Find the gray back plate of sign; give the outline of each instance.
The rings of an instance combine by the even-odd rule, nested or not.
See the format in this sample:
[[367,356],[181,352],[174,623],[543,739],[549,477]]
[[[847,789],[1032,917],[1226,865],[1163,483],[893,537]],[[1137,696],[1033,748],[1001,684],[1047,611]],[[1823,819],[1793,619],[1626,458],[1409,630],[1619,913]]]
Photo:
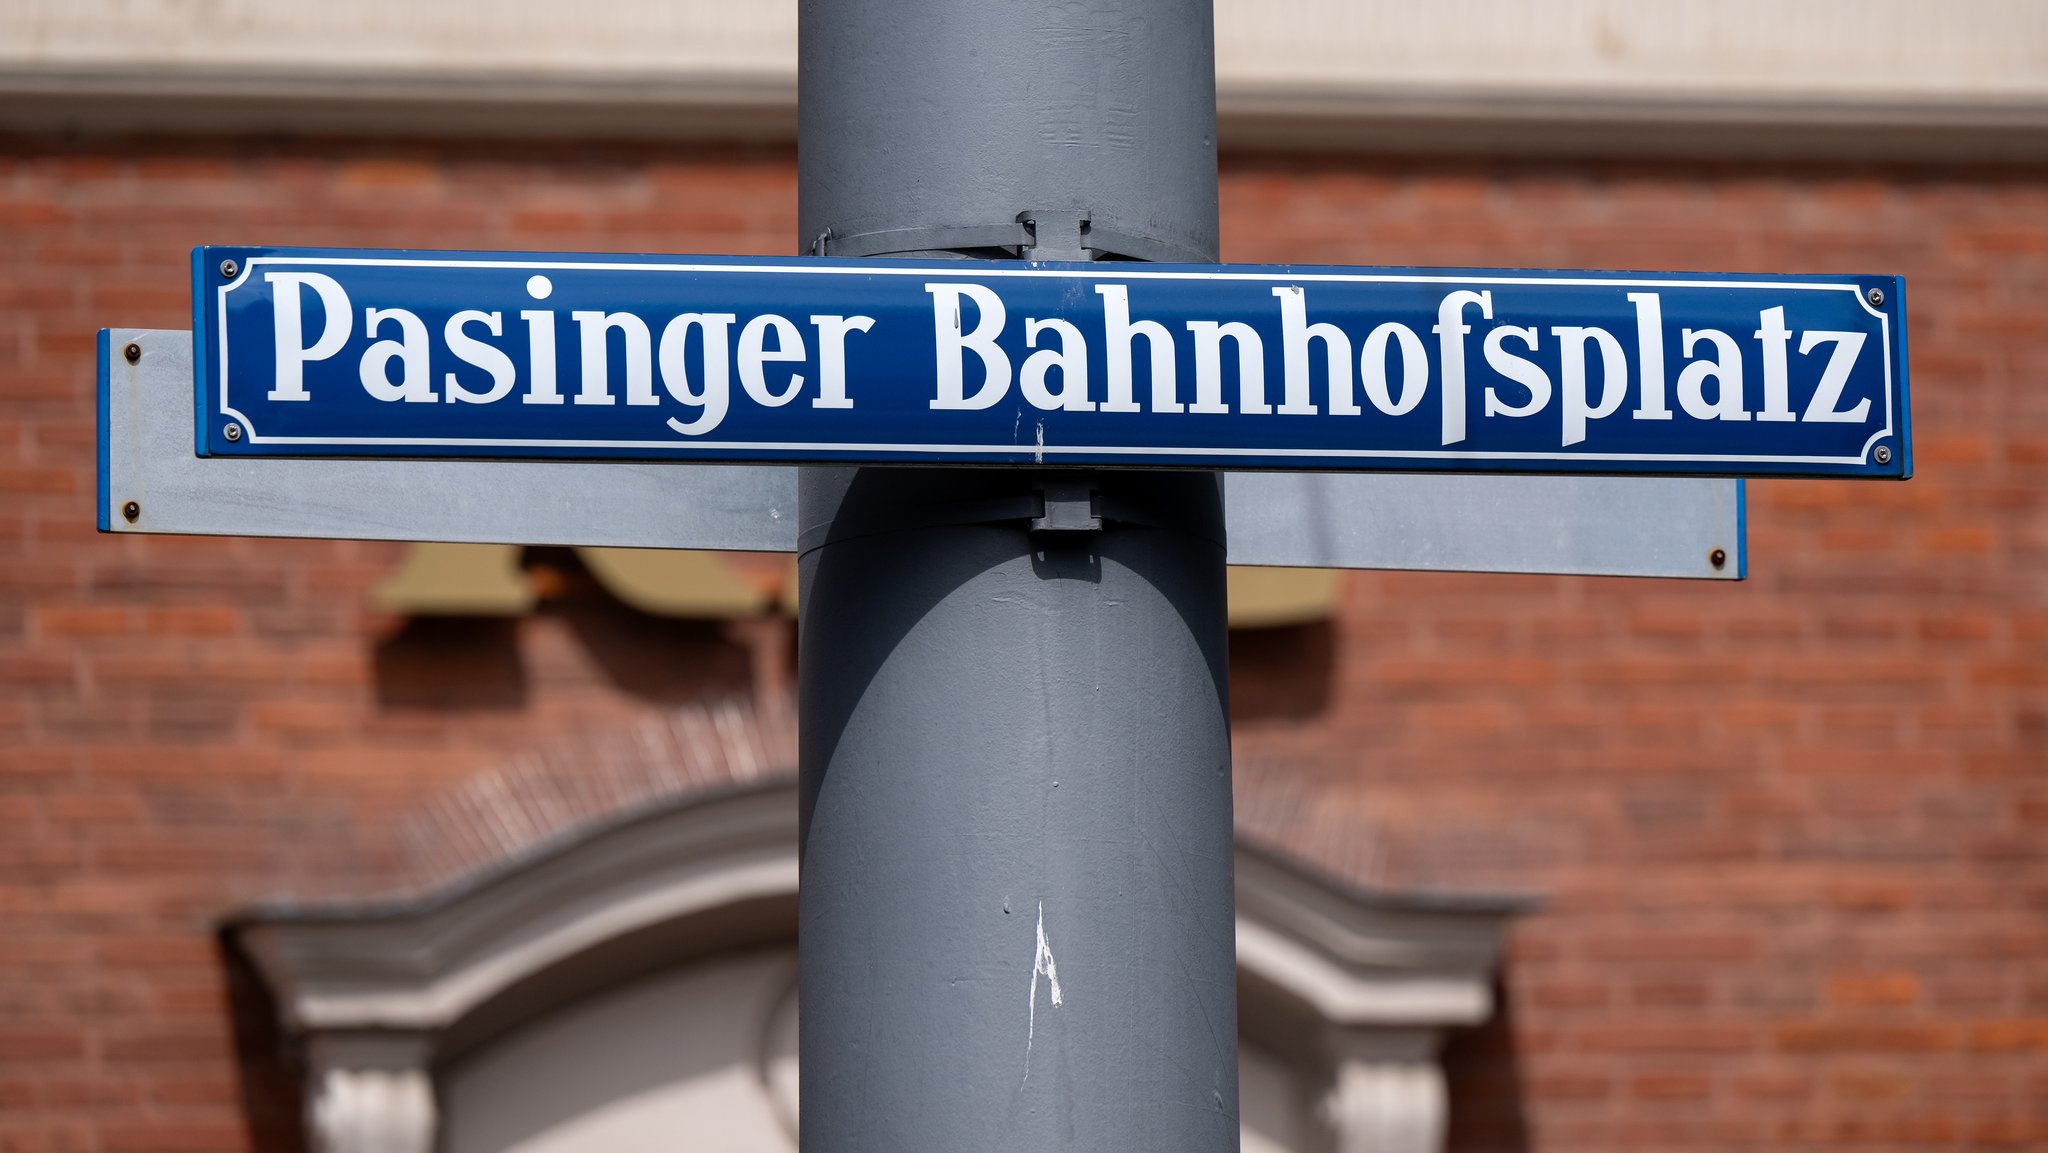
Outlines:
[[[116,354],[110,367],[104,523],[113,531],[160,533],[771,551],[796,549],[796,468],[780,466],[544,462],[197,458],[193,450],[194,404],[191,336],[188,332],[116,329],[110,347],[138,344],[143,354],[133,366]],[[1745,570],[1740,481],[1710,479],[1244,472],[1227,475],[1228,562],[1245,565],[1734,579]],[[122,513],[131,500],[139,509],[132,523]]]

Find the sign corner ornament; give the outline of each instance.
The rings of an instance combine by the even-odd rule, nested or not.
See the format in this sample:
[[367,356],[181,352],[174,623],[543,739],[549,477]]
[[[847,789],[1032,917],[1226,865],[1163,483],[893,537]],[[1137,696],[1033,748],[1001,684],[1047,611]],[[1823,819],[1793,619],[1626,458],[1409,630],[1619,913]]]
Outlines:
[[194,251],[197,448],[201,455],[965,464],[1246,469],[1907,478],[1912,473],[1901,277],[563,254],[202,247]]

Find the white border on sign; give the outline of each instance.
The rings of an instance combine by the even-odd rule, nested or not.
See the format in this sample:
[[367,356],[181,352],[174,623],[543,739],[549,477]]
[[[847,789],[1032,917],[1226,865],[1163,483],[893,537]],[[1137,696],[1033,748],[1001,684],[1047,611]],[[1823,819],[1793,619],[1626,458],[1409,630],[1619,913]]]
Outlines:
[[264,437],[228,399],[227,294],[251,278],[257,264],[304,266],[399,266],[538,270],[942,277],[961,280],[966,275],[960,267],[888,264],[871,267],[832,265],[805,267],[803,262],[768,265],[478,259],[260,256],[247,259],[238,277],[218,289],[220,415],[239,421],[250,444],[404,446],[482,448],[674,449],[683,446],[716,450],[807,452],[883,452],[936,455],[1008,455],[1031,451],[1039,458],[1088,455],[1113,456],[1543,461],[1695,461],[1717,463],[1862,465],[1874,443],[1893,434],[1893,371],[1888,315],[1870,306],[1860,285],[1769,281],[1588,277],[1322,273],[1281,276],[1266,272],[1160,271],[1108,263],[1089,270],[976,266],[973,277],[1228,281],[1262,281],[1276,283],[1431,283],[1465,285],[1555,285],[1580,287],[1756,289],[1846,292],[1880,323],[1883,350],[1885,425],[1867,439],[1858,456],[1770,456],[1729,454],[1559,453],[1373,449],[1277,448],[1215,448],[867,443],[408,437]]

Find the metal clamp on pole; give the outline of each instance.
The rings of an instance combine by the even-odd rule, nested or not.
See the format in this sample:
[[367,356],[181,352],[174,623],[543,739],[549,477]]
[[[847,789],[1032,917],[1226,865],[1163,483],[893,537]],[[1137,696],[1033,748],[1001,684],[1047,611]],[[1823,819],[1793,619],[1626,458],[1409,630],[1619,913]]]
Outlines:
[[833,469],[813,466],[804,470],[811,478],[812,503],[801,515],[796,542],[799,555],[862,538],[972,527],[1023,528],[1030,532],[1095,532],[1117,526],[1163,530],[1196,537],[1223,551],[1226,543],[1220,519],[1221,486],[1214,474],[1141,470],[1027,472],[1003,469],[941,470],[910,468]]
[[921,254],[973,253],[999,257],[1012,255],[1029,240],[1028,230],[1018,221],[1000,223],[898,227],[870,227],[859,224],[828,227],[816,233],[808,247],[809,256],[850,257],[905,256]]
[[1019,220],[1028,235],[1028,240],[1021,246],[1019,255],[1027,260],[1091,261],[1098,255],[1089,241],[1092,228],[1091,214],[1072,210],[1028,210],[1019,214]]
[[1040,513],[1031,519],[1030,532],[1037,533],[1101,532],[1103,520],[1098,504],[1100,498],[1092,482],[1087,480],[1075,481],[1044,480],[1039,484]]
[[1034,260],[1088,261],[1099,259],[1207,263],[1206,252],[1148,234],[1139,228],[1121,226],[1096,211],[1069,209],[1028,209],[1003,222],[974,224],[904,225],[880,218],[828,224],[809,234],[804,253],[812,256],[849,257],[963,255]]

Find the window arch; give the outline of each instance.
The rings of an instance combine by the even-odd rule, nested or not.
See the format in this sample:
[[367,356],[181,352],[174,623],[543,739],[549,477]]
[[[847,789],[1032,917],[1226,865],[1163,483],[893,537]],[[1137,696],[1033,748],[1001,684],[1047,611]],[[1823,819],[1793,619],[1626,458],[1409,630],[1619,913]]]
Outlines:
[[[767,743],[713,724],[707,730],[752,749],[750,773],[674,773],[667,793],[565,830],[536,829],[529,841],[406,900],[256,910],[234,921],[227,935],[268,983],[285,1028],[304,1044],[309,1142],[318,1153],[469,1153],[516,1148],[562,1153],[585,1148],[625,1149],[633,1094],[649,1118],[688,1104],[693,1070],[746,1079],[753,1114],[725,1118],[762,1153],[793,1148],[794,1062],[792,998],[797,872],[797,812],[793,779],[756,755]],[[1430,1153],[1441,1148],[1448,1104],[1437,1056],[1445,1030],[1487,1020],[1504,927],[1523,904],[1507,898],[1423,896],[1361,891],[1332,881],[1240,835],[1236,852],[1238,961],[1247,1149],[1294,1153]],[[697,1044],[664,1050],[668,1081],[633,1086],[583,1060],[564,1067],[557,1057],[645,1043],[647,1021],[690,1019]],[[567,1067],[590,1084],[546,1102],[518,1089],[555,1079]],[[697,1093],[700,1119],[710,1125],[718,1100],[730,1111],[738,1097]],[[519,1110],[478,1109],[491,1095],[521,1094]],[[496,793],[518,792],[518,775],[493,780]],[[575,1144],[577,1130],[610,1134],[597,1144]],[[465,810],[443,805],[440,832]]]

